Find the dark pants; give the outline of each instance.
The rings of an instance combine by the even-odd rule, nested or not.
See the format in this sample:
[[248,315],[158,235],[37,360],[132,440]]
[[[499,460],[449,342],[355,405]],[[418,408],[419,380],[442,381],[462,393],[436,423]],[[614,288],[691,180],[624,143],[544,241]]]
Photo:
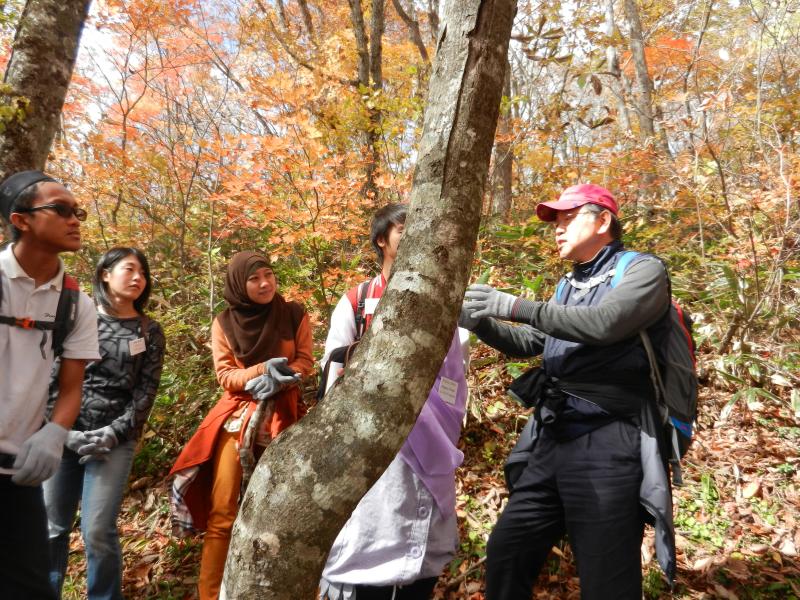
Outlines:
[[57,597],[49,582],[49,549],[46,514],[43,500],[42,487],[19,486],[11,482],[11,475],[0,475],[0,597],[4,600],[52,600]]
[[527,465],[514,486],[514,490],[488,541],[487,552],[486,600],[530,600],[533,586],[552,547],[567,533],[576,560],[583,600],[640,600],[642,596],[640,552],[643,534],[643,517],[639,503],[639,489],[642,478],[639,427],[624,421],[615,421],[573,440],[557,442],[545,427],[534,448]]
[[395,590],[394,586],[376,586],[356,585],[356,600],[429,600],[435,587],[438,578],[434,577],[425,579],[418,580],[409,585],[399,586]]

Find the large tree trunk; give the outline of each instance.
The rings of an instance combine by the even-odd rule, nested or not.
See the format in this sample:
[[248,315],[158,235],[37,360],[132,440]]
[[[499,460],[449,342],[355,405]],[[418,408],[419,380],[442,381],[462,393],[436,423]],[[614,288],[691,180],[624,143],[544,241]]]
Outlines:
[[28,99],[26,116],[20,121],[13,121],[0,135],[0,179],[16,171],[32,169],[43,169],[60,120],[61,112],[77,55],[82,28],[92,0],[28,0],[21,15],[12,49],[12,53],[4,78],[4,83],[10,86],[9,95]]
[[285,431],[267,448],[256,469],[235,524],[223,582],[228,599],[303,600],[313,598],[330,545],[356,505],[396,455],[416,420],[453,336],[457,316],[467,282],[480,218],[481,203],[498,114],[515,0],[451,0],[443,17],[405,232],[389,283],[372,323],[339,385],[302,421]]

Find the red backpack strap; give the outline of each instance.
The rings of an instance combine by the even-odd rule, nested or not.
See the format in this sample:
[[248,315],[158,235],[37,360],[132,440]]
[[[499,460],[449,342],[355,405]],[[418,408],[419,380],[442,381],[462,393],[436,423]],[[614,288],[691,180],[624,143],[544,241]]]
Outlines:
[[360,285],[352,288],[347,291],[346,295],[350,303],[354,313],[355,314],[357,310],[358,298],[359,291],[360,289]]

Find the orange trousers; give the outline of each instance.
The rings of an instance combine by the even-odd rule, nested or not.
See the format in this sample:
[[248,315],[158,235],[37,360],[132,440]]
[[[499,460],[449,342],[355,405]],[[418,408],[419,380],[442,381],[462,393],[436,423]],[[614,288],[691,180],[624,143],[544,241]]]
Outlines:
[[242,474],[236,443],[239,435],[222,430],[219,435],[213,458],[213,483],[211,495],[211,508],[208,519],[203,545],[198,587],[200,600],[218,600],[228,548],[230,543],[232,527],[238,512],[238,503]]

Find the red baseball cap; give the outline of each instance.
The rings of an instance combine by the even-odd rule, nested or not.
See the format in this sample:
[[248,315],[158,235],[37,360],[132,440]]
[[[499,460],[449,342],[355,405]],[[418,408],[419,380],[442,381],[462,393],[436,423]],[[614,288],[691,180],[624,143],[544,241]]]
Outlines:
[[571,210],[589,203],[598,205],[610,211],[616,216],[618,212],[618,206],[612,194],[606,188],[593,184],[579,184],[568,188],[563,191],[558,201],[539,203],[536,208],[537,215],[540,220],[547,222],[555,221],[557,211]]

